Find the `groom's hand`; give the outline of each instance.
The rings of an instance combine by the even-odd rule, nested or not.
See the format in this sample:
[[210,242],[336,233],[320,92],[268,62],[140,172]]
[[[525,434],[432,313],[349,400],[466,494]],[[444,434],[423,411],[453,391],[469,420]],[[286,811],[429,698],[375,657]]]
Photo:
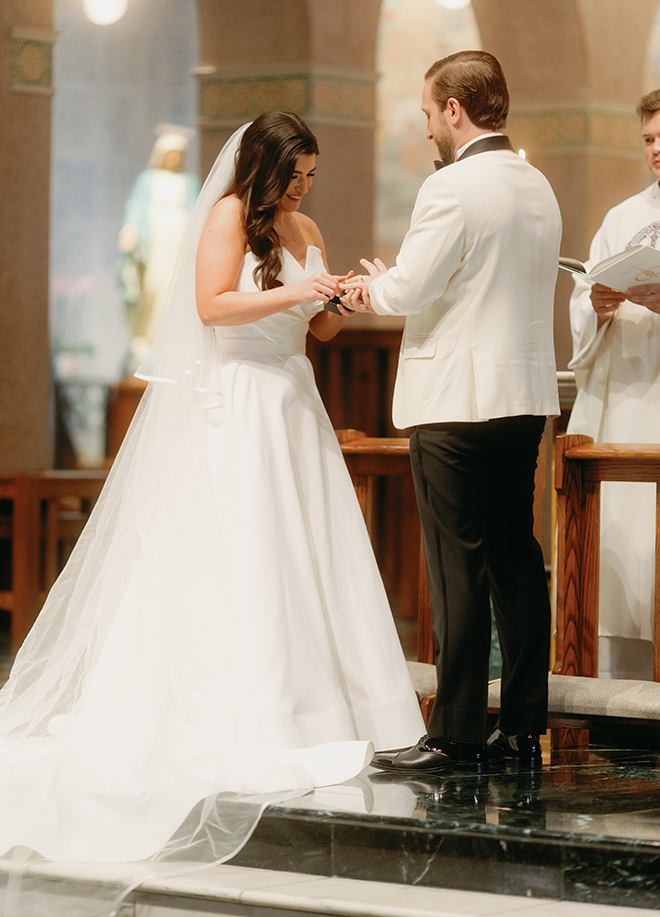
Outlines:
[[365,267],[368,273],[367,275],[356,275],[351,279],[347,278],[346,282],[343,286],[347,289],[361,288],[365,285],[368,287],[375,277],[387,272],[387,268],[383,262],[379,259],[375,257],[374,263],[370,262],[366,259],[360,259],[360,263]]
[[341,299],[351,311],[370,312],[374,313],[369,294],[369,287],[374,278],[388,271],[382,260],[376,258],[373,263],[361,258],[360,263],[368,270],[368,275],[358,275],[343,284],[345,292]]

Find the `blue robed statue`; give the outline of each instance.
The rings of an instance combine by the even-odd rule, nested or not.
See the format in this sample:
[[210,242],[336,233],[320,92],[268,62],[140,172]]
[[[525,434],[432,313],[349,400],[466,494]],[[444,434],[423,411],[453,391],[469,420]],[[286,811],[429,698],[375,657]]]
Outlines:
[[186,156],[192,131],[170,125],[158,125],[159,135],[152,152],[147,169],[139,174],[126,202],[122,229],[119,234],[118,246],[122,256],[120,278],[127,317],[133,334],[126,368],[131,373],[149,351],[160,319],[165,296],[188,220],[200,188],[198,176],[186,170]]

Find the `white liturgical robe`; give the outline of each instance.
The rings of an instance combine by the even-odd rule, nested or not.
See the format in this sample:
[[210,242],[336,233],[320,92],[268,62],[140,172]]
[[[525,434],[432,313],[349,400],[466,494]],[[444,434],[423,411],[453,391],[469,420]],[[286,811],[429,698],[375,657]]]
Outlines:
[[[660,315],[625,300],[610,321],[597,330],[597,317],[590,300],[590,285],[577,277],[570,307],[574,355],[569,367],[576,371],[578,394],[567,432],[591,435],[596,441],[660,443]],[[600,632],[602,636],[631,638],[649,641],[653,639],[653,615],[655,515],[654,484],[603,483],[601,504],[600,613]],[[641,243],[660,248],[660,188],[656,181],[649,188],[623,202],[608,212],[591,245],[588,267],[621,251],[627,246]],[[630,678],[636,674],[620,672]]]

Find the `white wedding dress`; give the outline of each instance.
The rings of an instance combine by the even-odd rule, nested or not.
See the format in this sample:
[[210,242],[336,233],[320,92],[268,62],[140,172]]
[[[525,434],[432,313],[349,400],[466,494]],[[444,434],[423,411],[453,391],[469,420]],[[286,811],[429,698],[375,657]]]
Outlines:
[[[321,305],[294,308],[251,324],[214,329],[214,350],[195,389],[164,383],[149,385],[127,440],[87,528],[20,653],[8,684],[0,694],[0,854],[19,844],[54,860],[128,861],[156,855],[194,809],[177,843],[194,851],[202,833],[214,859],[227,859],[246,840],[266,802],[351,778],[369,763],[373,749],[409,747],[425,729],[349,474],[304,353],[308,322]],[[281,281],[294,284],[323,267],[321,252],[310,245],[305,268],[284,250]],[[254,290],[254,255],[247,253],[237,289]]]

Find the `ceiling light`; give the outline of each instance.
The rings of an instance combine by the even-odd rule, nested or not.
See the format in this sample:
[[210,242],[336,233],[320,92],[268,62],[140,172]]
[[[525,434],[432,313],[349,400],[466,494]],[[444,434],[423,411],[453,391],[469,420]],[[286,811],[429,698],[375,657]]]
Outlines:
[[96,24],[103,25],[111,24],[117,21],[123,16],[126,11],[127,5],[127,0],[83,0],[83,7],[85,14],[90,21]]

